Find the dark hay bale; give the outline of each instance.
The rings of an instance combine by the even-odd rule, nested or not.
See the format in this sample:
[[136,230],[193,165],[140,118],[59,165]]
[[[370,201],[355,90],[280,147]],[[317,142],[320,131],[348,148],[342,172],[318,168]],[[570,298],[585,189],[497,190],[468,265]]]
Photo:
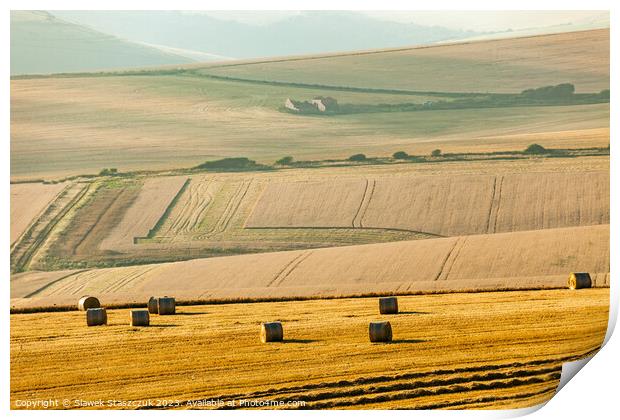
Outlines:
[[568,285],[569,289],[573,290],[585,288],[590,288],[592,285],[592,281],[589,273],[585,272],[574,272],[570,274],[568,280]]
[[391,325],[389,321],[380,321],[378,322],[371,322],[369,325],[369,337],[371,342],[392,342],[392,332]]
[[396,297],[384,297],[379,299],[379,304],[380,314],[398,314],[398,302]]
[[90,326],[107,325],[107,314],[105,308],[90,308],[86,310],[86,317],[87,325]]
[[100,308],[101,306],[99,301],[96,297],[88,296],[84,296],[79,299],[78,304],[78,309],[81,311],[86,311],[87,309],[96,308]]
[[148,312],[151,314],[157,314],[158,312],[158,299],[155,297],[150,297],[147,306],[148,304]]
[[158,315],[173,315],[176,313],[176,309],[175,298],[171,297],[162,297],[158,299],[157,303]]
[[278,342],[283,341],[283,330],[281,322],[270,322],[268,323],[261,323],[261,332],[260,334],[261,342],[265,343],[270,342]]
[[130,310],[130,326],[149,326],[150,321],[149,316],[149,311],[144,309],[140,310]]

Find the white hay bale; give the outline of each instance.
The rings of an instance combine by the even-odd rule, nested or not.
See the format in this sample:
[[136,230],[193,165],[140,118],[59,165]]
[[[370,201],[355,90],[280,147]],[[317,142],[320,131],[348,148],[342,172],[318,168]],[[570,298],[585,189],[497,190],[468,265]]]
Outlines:
[[586,288],[590,288],[592,285],[592,281],[589,273],[585,272],[574,272],[570,274],[568,280],[568,287],[572,290]]
[[377,322],[370,322],[369,327],[369,337],[371,342],[392,342],[392,332],[391,325],[389,321],[379,321]]
[[96,297],[90,296],[84,296],[79,299],[78,304],[78,309],[81,311],[86,311],[87,309],[96,308],[100,308],[101,306],[99,301]]
[[379,299],[379,306],[380,314],[398,314],[398,302],[396,297],[384,297]]
[[147,306],[148,304],[148,312],[151,314],[158,314],[158,298],[154,297],[150,297]]
[[158,298],[157,302],[158,314],[161,315],[172,315],[176,313],[176,309],[175,298],[171,297],[162,297]]
[[90,326],[107,325],[107,314],[105,308],[90,308],[86,310],[86,317],[87,325]]
[[261,331],[260,336],[261,342],[265,343],[270,342],[276,342],[283,341],[283,330],[281,322],[269,322],[267,323],[261,323]]
[[149,326],[150,321],[149,316],[149,311],[142,309],[140,310],[131,310],[130,315],[130,326]]

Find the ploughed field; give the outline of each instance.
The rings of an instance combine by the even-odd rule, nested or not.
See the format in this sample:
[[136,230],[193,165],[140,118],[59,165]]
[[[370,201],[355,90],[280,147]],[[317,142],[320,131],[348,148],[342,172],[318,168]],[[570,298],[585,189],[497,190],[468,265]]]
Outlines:
[[[84,311],[11,314],[11,405],[15,408],[18,400],[67,399],[71,409],[97,400],[136,401],[133,405],[115,408],[157,407],[165,404],[170,408],[207,407],[208,401],[234,401],[248,408],[266,401],[302,401],[307,408],[517,408],[539,404],[551,398],[559,382],[562,363],[584,357],[598,349],[607,329],[609,289],[583,289],[575,291],[562,290],[448,294],[399,297],[400,315],[379,315],[376,298],[271,302],[177,307],[177,315],[161,316],[151,315],[151,327],[130,327],[128,309],[108,310],[108,326],[86,327]],[[389,319],[393,330],[393,343],[369,343],[368,322]],[[262,344],[259,340],[259,324],[270,321],[282,321],[284,329],[284,342]]]

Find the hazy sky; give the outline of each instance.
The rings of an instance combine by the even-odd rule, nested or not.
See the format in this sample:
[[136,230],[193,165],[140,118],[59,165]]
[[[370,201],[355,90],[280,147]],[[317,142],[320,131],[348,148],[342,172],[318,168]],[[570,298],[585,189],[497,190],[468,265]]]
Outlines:
[[[605,11],[365,11],[360,12],[378,18],[394,21],[415,23],[423,25],[436,25],[456,29],[483,31],[499,31],[558,25],[571,23],[576,24],[609,21],[609,13]],[[300,13],[295,11],[257,11],[253,12],[233,11],[214,11],[210,12],[201,12],[223,19],[235,20],[246,23],[259,24],[269,23]]]

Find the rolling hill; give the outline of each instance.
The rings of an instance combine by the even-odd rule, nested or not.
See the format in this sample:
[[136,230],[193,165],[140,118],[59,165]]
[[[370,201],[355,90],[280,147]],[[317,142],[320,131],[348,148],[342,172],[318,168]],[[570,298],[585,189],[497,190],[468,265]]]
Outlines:
[[164,52],[158,49],[138,44],[59,19],[49,13],[41,11],[11,11],[11,75],[22,74],[42,74],[68,72],[93,71],[112,69],[189,63],[195,61],[183,56]]
[[[388,156],[400,149],[412,154],[428,154],[435,149],[452,152],[521,150],[535,141],[547,147],[597,147],[609,145],[609,103],[544,106],[479,107],[417,111],[398,111],[399,104],[454,101],[455,92],[518,92],[523,89],[564,82],[574,83],[577,91],[596,92],[609,86],[609,30],[597,30],[562,34],[385,51],[274,60],[260,63],[204,64],[140,71],[134,74],[78,75],[67,77],[17,79],[11,80],[11,176],[16,179],[95,173],[105,167],[129,169],[167,169],[193,165],[222,157],[245,156],[268,164],[288,154],[300,160],[346,158],[355,153]],[[319,116],[292,115],[281,111],[286,98],[305,100],[321,95],[333,97],[347,107],[371,107],[390,103],[396,111]],[[424,92],[392,91],[388,89],[419,89]],[[337,85],[360,86],[355,92]],[[278,80],[277,86],[260,80]]]

